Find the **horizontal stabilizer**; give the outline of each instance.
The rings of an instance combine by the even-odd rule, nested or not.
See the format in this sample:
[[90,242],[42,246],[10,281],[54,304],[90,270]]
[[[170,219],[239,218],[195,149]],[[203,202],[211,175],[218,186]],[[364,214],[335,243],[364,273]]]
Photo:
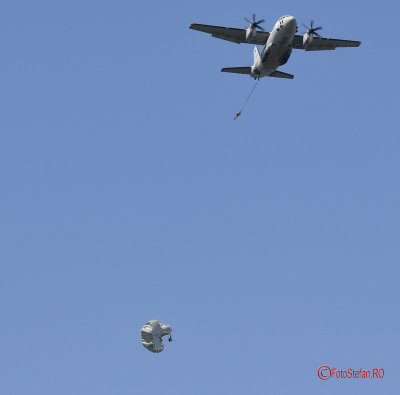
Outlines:
[[251,67],[249,66],[247,67],[241,67],[223,68],[222,67],[221,72],[235,73],[242,74],[250,74],[251,72]]
[[293,79],[294,77],[294,75],[285,73],[283,72],[278,71],[274,71],[274,72],[267,76],[272,77],[280,78]]

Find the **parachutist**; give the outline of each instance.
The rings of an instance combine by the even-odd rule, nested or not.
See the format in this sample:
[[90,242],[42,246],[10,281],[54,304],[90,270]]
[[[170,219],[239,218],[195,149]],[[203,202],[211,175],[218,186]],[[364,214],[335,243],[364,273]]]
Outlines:
[[161,323],[156,320],[150,320],[142,327],[141,332],[141,339],[143,346],[153,353],[158,353],[164,350],[164,346],[162,342],[162,337],[169,334],[169,341],[172,341],[172,337],[171,335],[172,329],[169,325]]
[[170,335],[168,339],[169,342],[172,342],[172,336]]
[[241,114],[241,111],[239,111],[236,113],[236,116],[234,118],[235,121]]

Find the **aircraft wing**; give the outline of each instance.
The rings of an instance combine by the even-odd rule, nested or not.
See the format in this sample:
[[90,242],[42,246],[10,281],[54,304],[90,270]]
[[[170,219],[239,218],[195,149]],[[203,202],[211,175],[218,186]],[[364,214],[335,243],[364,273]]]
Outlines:
[[266,43],[270,33],[266,32],[256,31],[255,36],[246,41],[246,29],[241,29],[217,26],[198,24],[193,23],[188,28],[211,34],[213,37],[229,41],[240,44],[241,43],[246,43],[258,45],[263,45]]
[[[307,51],[333,50],[339,47],[356,47],[360,46],[361,42],[360,41],[342,40],[338,39],[322,38],[314,37],[311,43],[306,50]],[[296,49],[305,49],[303,45],[303,36],[296,35],[292,42],[292,47]]]

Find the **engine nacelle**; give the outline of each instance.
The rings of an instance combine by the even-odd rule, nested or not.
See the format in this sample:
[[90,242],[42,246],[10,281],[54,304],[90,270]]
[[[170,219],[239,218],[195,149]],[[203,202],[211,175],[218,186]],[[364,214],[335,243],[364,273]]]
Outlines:
[[303,46],[306,51],[308,47],[309,47],[313,40],[313,34],[308,32],[306,32],[303,37]]
[[255,36],[256,32],[256,28],[252,28],[250,25],[246,30],[246,42],[247,42],[252,38]]

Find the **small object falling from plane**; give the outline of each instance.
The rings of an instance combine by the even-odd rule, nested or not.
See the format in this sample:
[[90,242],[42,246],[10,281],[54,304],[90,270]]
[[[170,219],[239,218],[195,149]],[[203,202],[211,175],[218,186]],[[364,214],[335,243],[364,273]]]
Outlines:
[[235,117],[234,118],[235,121],[241,114],[250,98],[254,91],[259,81],[260,80],[256,80],[256,81],[252,89],[242,106],[240,110],[237,112]]

